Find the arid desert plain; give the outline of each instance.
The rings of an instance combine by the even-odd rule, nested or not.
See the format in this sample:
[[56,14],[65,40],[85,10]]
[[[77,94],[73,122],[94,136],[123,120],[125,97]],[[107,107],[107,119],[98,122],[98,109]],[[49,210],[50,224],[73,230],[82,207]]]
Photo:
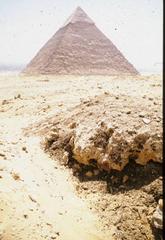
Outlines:
[[[12,74],[0,76],[0,240],[49,240],[53,239],[62,240],[154,240],[160,239],[160,232],[153,226],[152,217],[159,201],[162,197],[162,176],[161,151],[162,119],[162,77],[158,75],[132,77],[84,76],[28,76]],[[107,154],[99,155],[97,163],[97,150],[102,152],[108,142],[104,142],[106,132],[103,127],[111,125],[110,129],[119,133],[122,139],[121,143],[122,149],[115,148],[115,141],[111,145],[117,154],[125,154],[120,163],[111,163],[108,168],[104,159],[99,163],[100,156],[104,157]],[[149,138],[152,142],[154,137],[157,144],[153,150],[147,149],[145,143]],[[132,149],[133,153],[129,158],[125,157],[129,141],[133,141]],[[144,151],[137,150],[139,155],[135,155],[133,147],[137,147],[137,140]],[[67,134],[71,137],[75,148],[69,149]],[[89,165],[81,164],[89,159],[94,162]],[[94,145],[94,155],[96,159],[91,159],[90,155]],[[62,137],[58,135],[61,130]]]

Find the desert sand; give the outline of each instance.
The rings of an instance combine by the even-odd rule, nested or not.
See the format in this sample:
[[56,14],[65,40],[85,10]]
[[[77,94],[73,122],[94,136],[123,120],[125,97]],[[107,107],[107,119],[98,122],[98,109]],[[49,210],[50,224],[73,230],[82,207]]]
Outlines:
[[[157,75],[133,77],[83,76],[39,76],[9,75],[0,77],[0,212],[0,239],[9,240],[49,239],[74,240],[94,240],[119,239],[132,240],[159,239],[159,233],[152,228],[151,219],[159,200],[162,196],[162,180],[161,163],[152,161],[144,166],[140,165],[135,167],[138,171],[130,169],[110,175],[91,177],[83,166],[85,174],[80,179],[79,172],[75,170],[75,162],[70,166],[60,163],[60,157],[54,156],[44,150],[43,144],[50,126],[58,119],[63,119],[81,106],[84,101],[92,102],[94,98],[107,95],[119,98],[125,97],[125,101],[129,104],[130,100],[134,100],[134,106],[141,106],[145,101],[147,108],[146,110],[149,114],[149,121],[144,120],[143,124],[150,125],[155,121],[159,125],[158,130],[161,136],[162,106],[162,77]],[[129,172],[134,175],[134,183],[130,182],[126,185]],[[121,109],[115,109],[114,113],[120,118]],[[115,184],[111,182],[116,179],[120,182]],[[124,109],[126,107],[122,99]]]

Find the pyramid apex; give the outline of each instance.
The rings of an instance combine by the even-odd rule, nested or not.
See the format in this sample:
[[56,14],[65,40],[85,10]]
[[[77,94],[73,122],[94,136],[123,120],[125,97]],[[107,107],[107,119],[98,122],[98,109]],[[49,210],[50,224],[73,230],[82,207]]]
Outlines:
[[82,13],[83,16],[87,16],[89,19],[89,17],[85,12],[79,5],[75,10],[71,16],[75,15],[80,16]]
[[70,23],[82,22],[86,22],[90,24],[94,24],[93,20],[90,18],[80,6],[78,6],[73,13],[67,20],[62,27],[64,27]]
[[76,10],[84,10],[79,6],[77,6]]
[[80,11],[86,14],[84,10],[79,6],[78,5],[74,12],[75,14],[76,11],[80,12]]

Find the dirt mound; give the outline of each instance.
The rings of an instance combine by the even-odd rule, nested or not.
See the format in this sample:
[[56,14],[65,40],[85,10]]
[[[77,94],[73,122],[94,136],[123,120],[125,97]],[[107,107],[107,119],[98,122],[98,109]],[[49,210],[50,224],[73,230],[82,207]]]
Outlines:
[[157,110],[157,105],[152,105],[152,112],[145,101],[140,102],[135,98],[129,98],[123,95],[119,97],[106,93],[91,100],[85,101],[76,107],[69,113],[67,115],[58,117],[52,125],[51,130],[47,136],[45,148],[53,154],[60,151],[65,152],[65,160],[68,161],[67,158],[73,158],[82,164],[89,165],[95,163],[99,169],[103,169],[108,171],[115,170],[121,171],[130,161],[134,161],[139,164],[144,165],[149,161],[162,162],[162,147],[161,118],[160,114]]

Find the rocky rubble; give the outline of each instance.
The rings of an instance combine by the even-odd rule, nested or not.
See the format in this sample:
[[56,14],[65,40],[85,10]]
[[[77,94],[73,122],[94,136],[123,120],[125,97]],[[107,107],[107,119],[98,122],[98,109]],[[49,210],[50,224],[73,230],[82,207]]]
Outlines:
[[[80,163],[87,165],[94,163],[96,163],[98,168],[108,171],[115,170],[122,171],[127,164],[131,161],[134,161],[138,164],[145,165],[150,161],[161,163],[162,161],[162,142],[161,117],[156,105],[151,106],[156,110],[151,112],[144,99],[143,102],[144,106],[134,99],[128,98],[126,99],[123,94],[117,101],[115,96],[106,93],[98,97],[83,102],[66,115],[62,115],[53,120],[47,134],[45,148],[54,154],[61,152],[63,156],[61,159],[65,159],[66,164],[70,158],[73,158]],[[151,120],[149,122],[143,121],[145,117],[146,118]]]

